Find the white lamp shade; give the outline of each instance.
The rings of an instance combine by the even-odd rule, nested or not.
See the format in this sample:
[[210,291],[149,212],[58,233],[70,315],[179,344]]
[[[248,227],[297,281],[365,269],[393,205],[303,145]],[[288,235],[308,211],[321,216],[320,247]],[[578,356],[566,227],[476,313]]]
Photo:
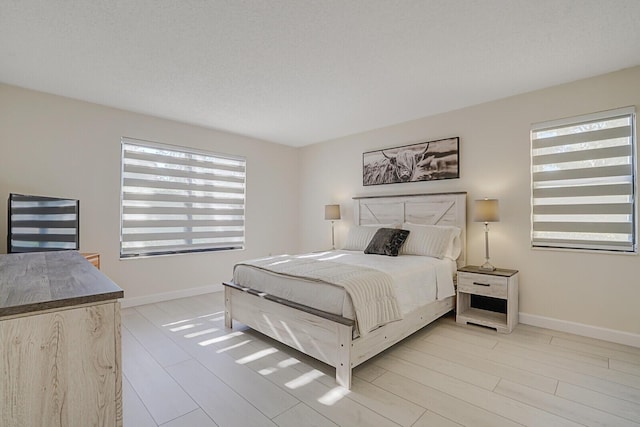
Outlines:
[[499,222],[499,203],[497,199],[483,199],[481,200],[476,200],[474,206],[475,211],[474,214],[474,221],[479,222]]
[[335,204],[337,205],[325,205],[325,220],[339,220],[341,219],[340,210],[340,205]]

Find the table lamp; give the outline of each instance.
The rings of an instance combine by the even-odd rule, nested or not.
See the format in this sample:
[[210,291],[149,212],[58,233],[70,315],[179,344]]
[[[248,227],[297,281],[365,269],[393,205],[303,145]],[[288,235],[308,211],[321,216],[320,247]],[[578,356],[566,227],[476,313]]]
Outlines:
[[474,209],[475,207],[474,222],[484,222],[485,236],[485,263],[479,268],[482,270],[489,271],[493,271],[496,269],[489,261],[489,248],[488,233],[489,231],[488,222],[499,222],[499,211],[498,213],[499,204],[498,200],[485,198],[480,200],[475,200]]
[[340,205],[335,204],[333,205],[325,205],[325,220],[331,220],[332,234],[332,250],[336,249],[335,248],[334,231],[334,224],[335,220],[341,220],[340,211]]

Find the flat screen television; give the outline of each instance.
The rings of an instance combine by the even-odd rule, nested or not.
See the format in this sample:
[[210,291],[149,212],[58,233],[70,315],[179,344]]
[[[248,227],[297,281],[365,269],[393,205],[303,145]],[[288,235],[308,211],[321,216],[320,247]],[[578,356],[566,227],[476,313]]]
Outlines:
[[7,253],[38,252],[64,250],[79,250],[79,200],[18,194],[10,193],[8,203],[8,224]]

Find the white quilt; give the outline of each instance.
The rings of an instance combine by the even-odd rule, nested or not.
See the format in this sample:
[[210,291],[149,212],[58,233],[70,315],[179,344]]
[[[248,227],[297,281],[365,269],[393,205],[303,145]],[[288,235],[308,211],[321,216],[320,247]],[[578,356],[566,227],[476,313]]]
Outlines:
[[397,301],[394,284],[391,276],[383,272],[372,268],[335,262],[326,259],[322,260],[312,257],[282,255],[263,259],[247,261],[238,264],[234,270],[234,280],[238,279],[235,274],[238,265],[246,265],[287,276],[306,279],[330,284],[344,288],[350,297],[353,305],[360,334],[364,335],[374,329],[385,324],[403,318]]
[[[356,265],[382,271],[392,278],[401,314],[405,315],[436,300],[440,300],[455,294],[453,283],[453,275],[456,269],[455,261],[447,259],[440,260],[436,258],[408,255],[393,257],[374,255],[367,255],[360,251],[335,250],[333,251],[312,253],[294,256],[301,259],[310,258],[344,264]],[[356,319],[355,311],[350,297],[344,288],[315,280],[283,275],[275,272],[239,263],[234,270],[234,283],[244,286],[301,304],[351,319]],[[271,257],[266,260],[276,261],[279,257]]]

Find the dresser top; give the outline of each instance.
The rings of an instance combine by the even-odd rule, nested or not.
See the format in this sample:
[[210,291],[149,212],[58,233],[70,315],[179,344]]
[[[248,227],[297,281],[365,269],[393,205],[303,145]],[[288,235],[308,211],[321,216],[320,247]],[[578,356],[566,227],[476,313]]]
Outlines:
[[17,315],[51,309],[72,307],[78,305],[118,299],[124,297],[124,291],[76,251],[47,252],[0,255],[0,317]]

